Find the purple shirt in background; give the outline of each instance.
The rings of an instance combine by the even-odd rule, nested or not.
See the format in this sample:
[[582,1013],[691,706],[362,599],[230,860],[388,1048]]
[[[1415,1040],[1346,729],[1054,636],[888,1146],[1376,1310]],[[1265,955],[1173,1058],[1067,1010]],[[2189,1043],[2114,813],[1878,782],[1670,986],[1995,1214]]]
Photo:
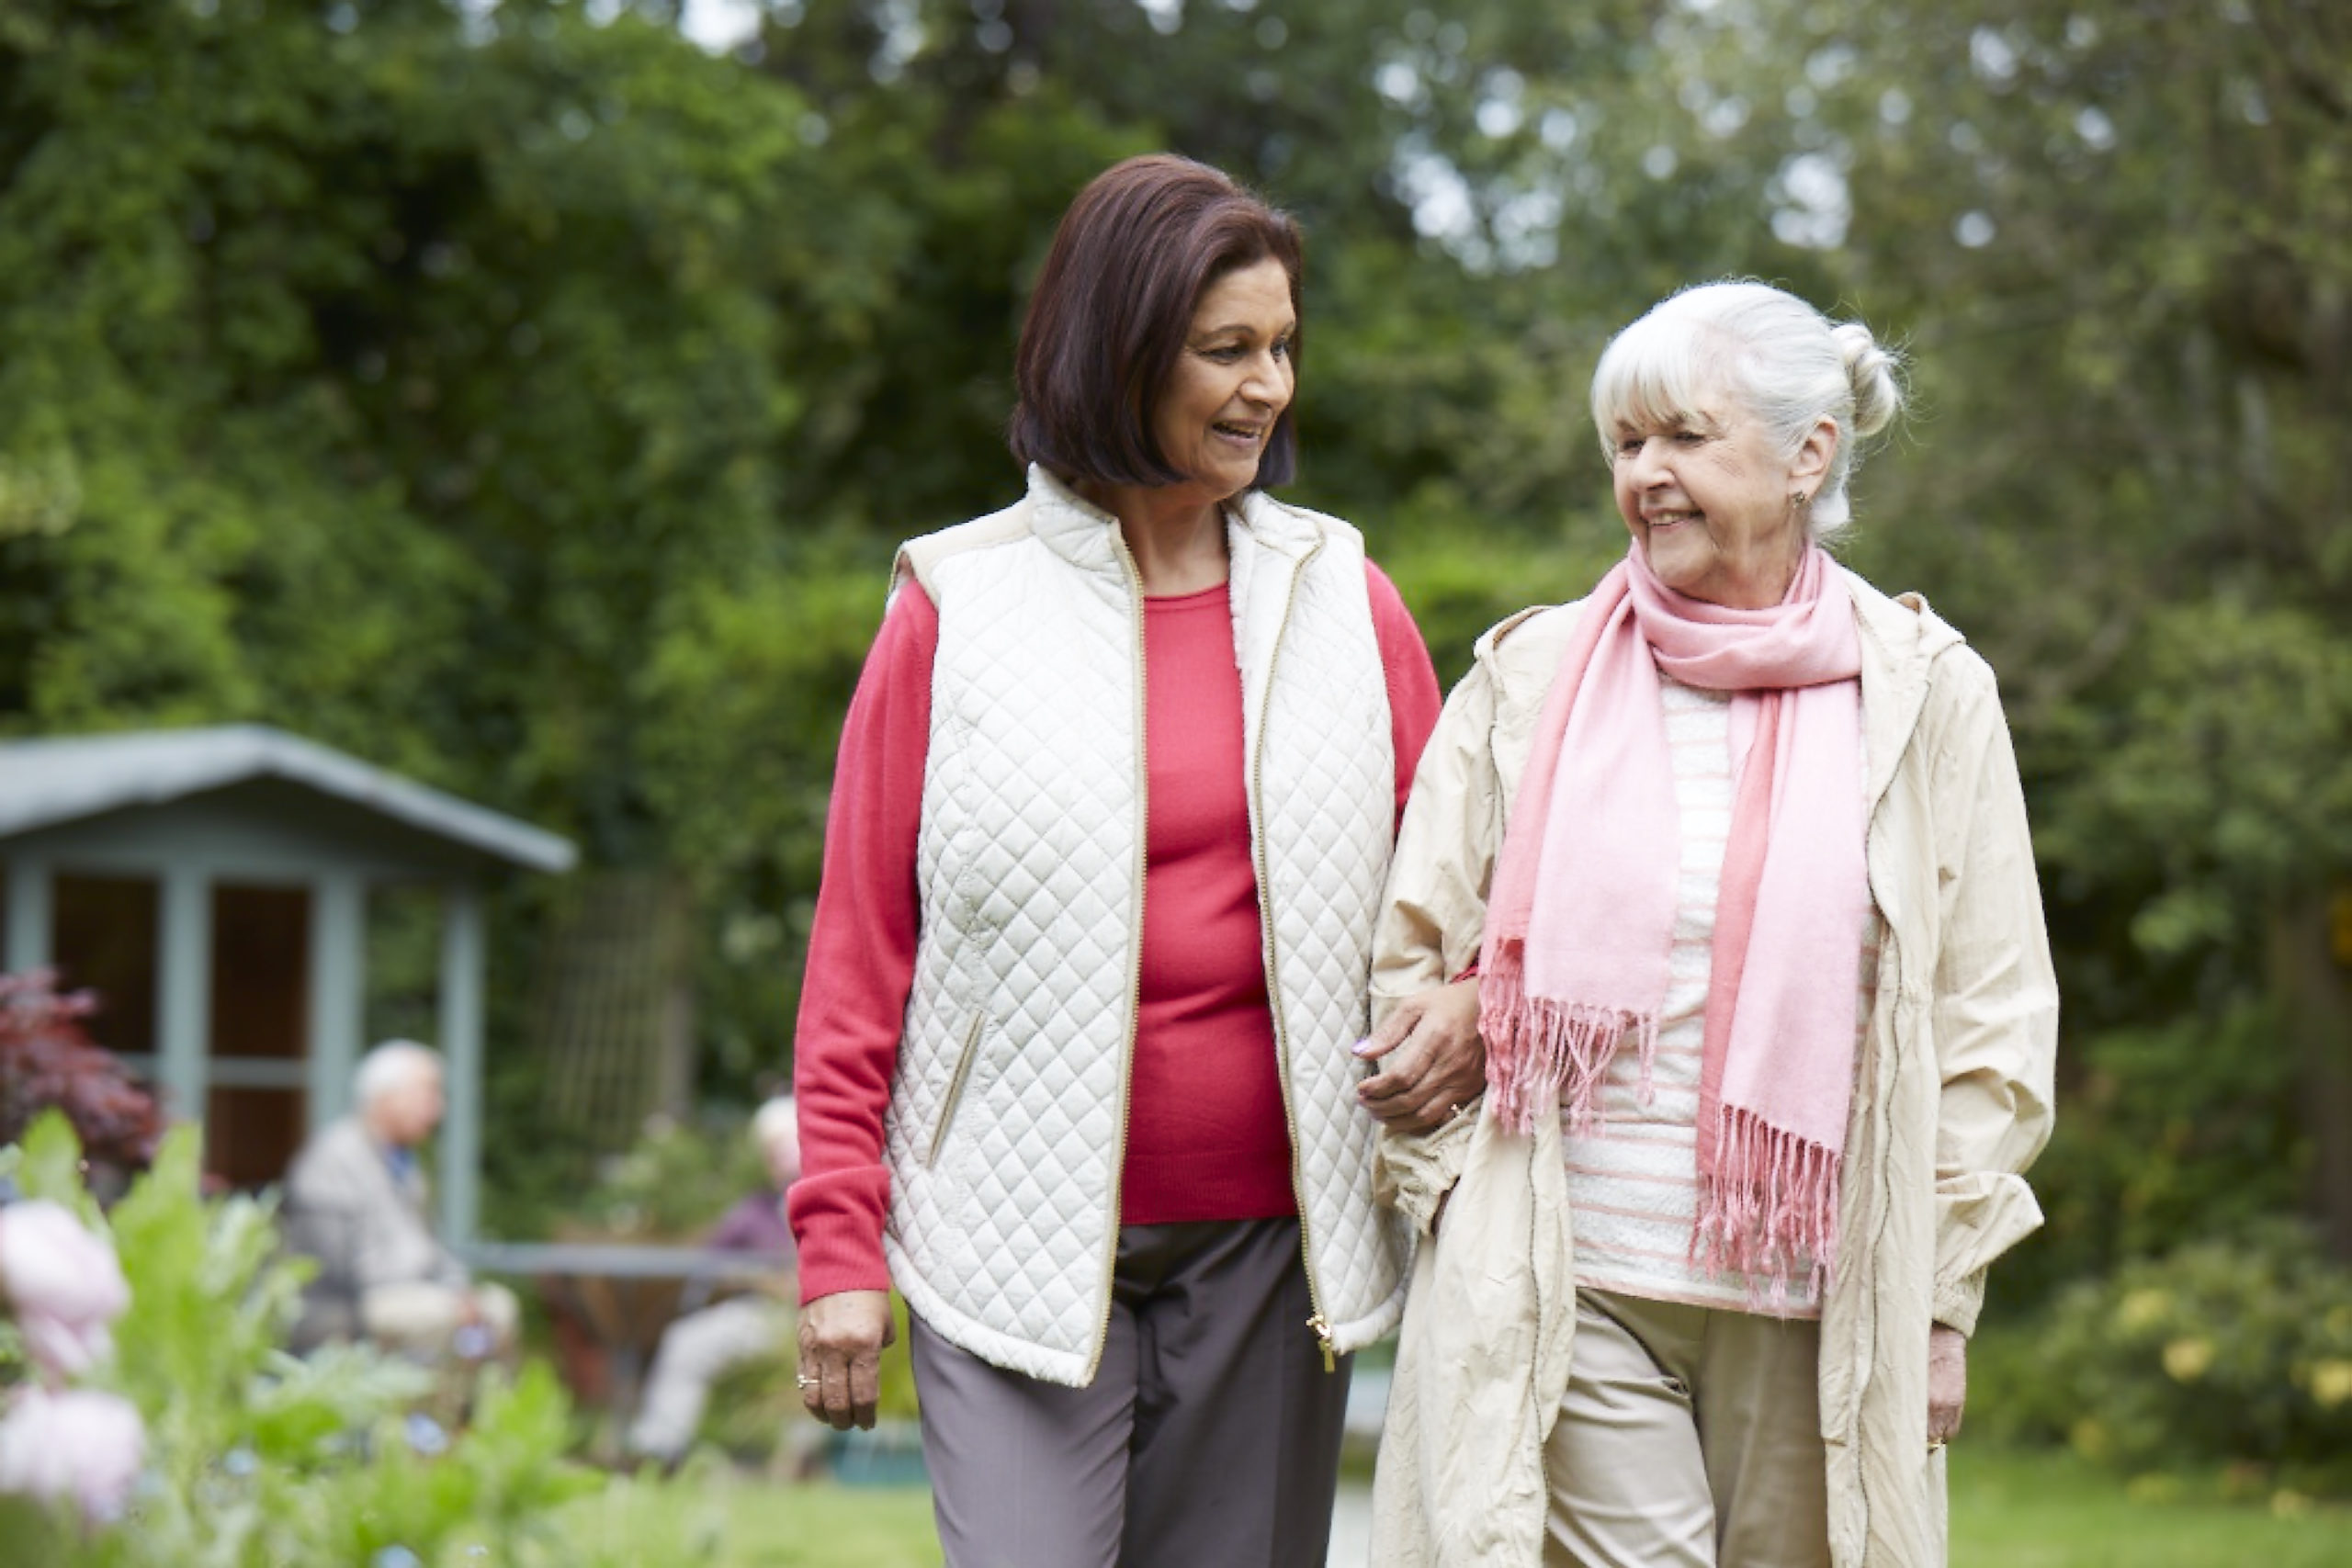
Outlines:
[[724,1216],[704,1244],[713,1249],[774,1254],[790,1264],[796,1258],[794,1239],[783,1209],[783,1194],[773,1190],[765,1190],[742,1198]]

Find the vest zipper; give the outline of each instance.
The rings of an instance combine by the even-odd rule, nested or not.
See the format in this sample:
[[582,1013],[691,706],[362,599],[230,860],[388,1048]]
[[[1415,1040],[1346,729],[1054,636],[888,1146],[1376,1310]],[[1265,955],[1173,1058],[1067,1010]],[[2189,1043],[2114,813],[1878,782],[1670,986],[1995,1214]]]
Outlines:
[[1114,1280],[1123,1195],[1124,1156],[1131,1122],[1129,1096],[1139,1010],[1145,884],[1148,866],[1148,807],[1145,605],[1139,570],[1114,521],[1110,535],[1124,570],[1130,604],[1133,647],[1133,707],[1135,732],[1135,850],[1132,880],[1134,891],[1125,1035],[1118,1084],[1118,1134],[1110,1167],[1107,1236],[1102,1278],[1102,1316],[1082,1383],[1091,1385],[1106,1348],[1114,1297]]
[[924,1162],[926,1168],[934,1166],[956,1115],[977,1054],[977,1045],[983,1032],[987,1016],[985,1008],[977,1009],[964,1042]]
[[1322,547],[1320,538],[1295,565],[1263,678],[1265,697],[1261,703],[1259,730],[1250,752],[1249,798],[1270,1010],[1277,1049],[1280,1085],[1292,1148],[1292,1182],[1298,1211],[1301,1252],[1311,1312],[1306,1325],[1315,1336],[1327,1374],[1335,1372],[1337,1354],[1331,1328],[1323,1303],[1315,1265],[1308,1198],[1305,1186],[1300,1131],[1293,1089],[1290,1042],[1280,983],[1275,923],[1267,886],[1269,871],[1262,815],[1262,768],[1265,731],[1283,638],[1294,610],[1299,581]]

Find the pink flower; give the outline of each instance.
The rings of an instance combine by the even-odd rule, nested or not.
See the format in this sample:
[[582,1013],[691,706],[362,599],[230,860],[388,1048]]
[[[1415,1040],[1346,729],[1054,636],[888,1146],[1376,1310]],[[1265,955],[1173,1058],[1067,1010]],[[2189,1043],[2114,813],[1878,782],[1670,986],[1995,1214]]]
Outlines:
[[0,1424],[0,1493],[14,1493],[47,1500],[74,1499],[85,1521],[95,1526],[120,1517],[143,1462],[144,1435],[139,1413],[130,1403],[113,1394],[80,1390],[54,1393],[27,1386]]
[[11,1302],[32,1359],[56,1377],[78,1373],[111,1352],[111,1338],[107,1325],[129,1304],[129,1290],[110,1242],[85,1230],[69,1210],[50,1201],[31,1201],[0,1208],[0,1294]]

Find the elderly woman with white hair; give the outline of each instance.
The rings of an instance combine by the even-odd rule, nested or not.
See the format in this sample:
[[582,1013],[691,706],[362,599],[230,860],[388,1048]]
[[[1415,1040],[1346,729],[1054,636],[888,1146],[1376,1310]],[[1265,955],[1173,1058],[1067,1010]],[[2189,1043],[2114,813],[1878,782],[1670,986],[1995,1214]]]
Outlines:
[[2023,1173],[2049,1136],[2057,1003],[2016,765],[1990,668],[1918,597],[1888,598],[1828,557],[1820,542],[1846,523],[1856,447],[1900,412],[1895,360],[1869,332],[1759,283],[1721,283],[1677,293],[1622,332],[1597,367],[1591,403],[1631,548],[1585,600],[1517,615],[1485,636],[1423,758],[1393,864],[1374,979],[1381,1037],[1477,1030],[1487,1044],[1487,1094],[1431,1135],[1390,1135],[1382,1152],[1385,1193],[1423,1233],[1376,1481],[1376,1562],[1921,1567],[1944,1561],[1944,1444],[1961,1425],[1966,1350],[1991,1262],[2040,1222]]

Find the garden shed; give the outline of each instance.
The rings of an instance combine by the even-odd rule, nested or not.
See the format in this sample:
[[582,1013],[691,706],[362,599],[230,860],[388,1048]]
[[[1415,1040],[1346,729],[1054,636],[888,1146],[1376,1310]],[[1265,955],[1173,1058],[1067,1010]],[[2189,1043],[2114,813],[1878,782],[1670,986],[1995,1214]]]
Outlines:
[[485,945],[481,888],[495,875],[568,871],[576,852],[565,839],[273,728],[232,727],[0,741],[0,856],[6,891],[0,902],[0,964],[14,972],[54,965],[67,986],[97,987],[106,1000],[99,1039],[158,1084],[171,1114],[204,1117],[208,1169],[242,1187],[278,1179],[309,1130],[344,1112],[364,1038],[369,893],[381,887],[422,885],[440,890],[436,1043],[447,1062],[448,1112],[441,1132],[440,1225],[453,1241],[473,1235],[481,1134]]

